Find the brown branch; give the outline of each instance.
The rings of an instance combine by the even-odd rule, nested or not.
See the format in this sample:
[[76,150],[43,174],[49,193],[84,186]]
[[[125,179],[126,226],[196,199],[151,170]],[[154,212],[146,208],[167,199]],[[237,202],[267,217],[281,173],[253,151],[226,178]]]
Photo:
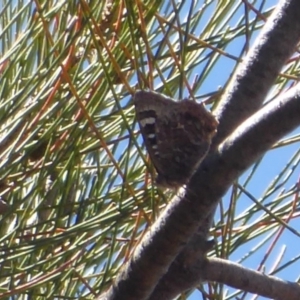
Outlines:
[[287,299],[292,300],[296,300],[300,299],[300,284],[282,280],[273,276],[269,276],[259,272],[245,268],[238,264],[221,259],[215,258],[209,258],[203,266],[202,278],[209,281],[219,282],[238,289],[277,300]]
[[[282,98],[272,102],[244,123],[220,146],[216,152],[207,157],[189,183],[185,191],[175,197],[148,232],[134,254],[132,258],[124,267],[108,292],[98,299],[140,299],[148,299],[157,283],[168,270],[173,261],[198,229],[199,225],[212,213],[215,206],[234,180],[271,147],[280,138],[300,124],[300,107],[299,88],[295,88]],[[273,37],[270,28],[278,33],[281,37],[273,46],[265,48],[259,43],[252,52],[254,56],[258,52],[264,54],[258,59],[249,59],[249,65],[258,65],[258,69],[250,69],[253,73],[252,77],[247,77],[245,71],[248,67],[240,70],[235,79],[238,83],[230,88],[217,112],[220,122],[219,135],[215,142],[215,146],[226,137],[239,124],[259,108],[267,92],[274,81],[282,65],[292,52],[297,42],[300,38],[300,7],[297,0],[281,1],[270,22],[271,24],[266,32],[270,31],[270,35],[266,35],[266,39]],[[267,64],[265,64],[276,47],[275,60]],[[266,80],[265,84],[258,82],[262,82]],[[288,21],[292,19],[292,24]],[[240,88],[243,93],[239,92]]]
[[204,222],[206,218],[213,209],[218,201],[225,193],[233,181],[272,146],[278,140],[300,124],[300,84],[276,100],[270,103],[241,125],[219,148],[218,152],[212,154],[204,160],[198,171],[191,179],[185,191],[174,198],[148,232],[134,254],[132,258],[124,267],[105,297],[109,299],[147,299],[159,280],[167,271],[172,262],[197,230],[199,223]]
[[[300,125],[300,84],[288,92],[266,106],[245,122],[220,146],[219,164],[212,159],[210,164],[206,161],[207,166],[202,165],[199,171],[193,178],[193,182],[190,183],[189,188],[202,195],[201,189],[202,181],[210,183],[213,189],[218,189],[217,185],[212,183],[212,181],[219,183],[222,191],[222,185],[227,186],[226,181],[233,182],[232,178],[235,178],[252,164],[259,156],[264,154],[276,141],[296,127]],[[201,271],[202,262],[205,258],[201,252],[201,244],[197,243],[199,248],[198,257],[195,257],[194,252],[190,250],[190,244],[186,247],[173,263],[170,268],[168,273],[162,278],[152,294],[150,299],[160,299],[161,294],[166,299],[172,299],[174,292],[184,291],[196,286],[203,277]],[[188,257],[191,256],[196,261],[195,265],[185,265],[180,258],[183,254]],[[205,169],[214,172],[219,172],[220,180],[210,179],[210,175],[204,172]],[[186,280],[179,281],[177,277],[180,273],[184,274]],[[207,202],[206,212],[214,204]],[[200,228],[204,236],[207,229],[205,226]],[[197,241],[197,235],[195,235],[196,241],[192,240],[192,245]],[[202,204],[205,198],[201,197]],[[204,217],[202,212],[199,217]],[[216,164],[214,168],[212,164]],[[176,286],[172,286],[174,282]],[[171,287],[174,287],[173,292]]]
[[285,63],[295,50],[300,38],[300,10],[299,1],[295,0],[281,0],[268,20],[250,51],[244,61],[239,67],[232,78],[230,83],[215,112],[215,114],[220,123],[217,134],[213,141],[213,148],[218,146],[235,128],[260,108],[266,96],[279,73]]

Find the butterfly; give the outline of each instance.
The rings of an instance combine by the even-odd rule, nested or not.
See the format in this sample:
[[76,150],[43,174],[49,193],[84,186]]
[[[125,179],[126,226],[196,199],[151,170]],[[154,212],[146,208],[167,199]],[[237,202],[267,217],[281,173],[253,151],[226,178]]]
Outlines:
[[136,116],[144,141],[147,150],[157,173],[156,183],[159,187],[166,188],[176,189],[187,183],[207,153],[210,147],[211,141],[217,130],[218,123],[214,116],[200,103],[186,99],[177,102],[170,98],[158,93],[151,91],[137,91],[133,97],[133,101],[135,106]]

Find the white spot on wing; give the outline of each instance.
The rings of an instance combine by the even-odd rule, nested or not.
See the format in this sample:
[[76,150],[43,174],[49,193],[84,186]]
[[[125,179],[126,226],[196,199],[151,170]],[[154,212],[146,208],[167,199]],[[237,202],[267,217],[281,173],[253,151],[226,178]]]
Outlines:
[[151,139],[155,138],[155,134],[150,134],[149,133],[148,138]]
[[153,117],[150,117],[142,119],[140,121],[141,126],[144,127],[149,124],[151,125],[155,123],[155,118]]

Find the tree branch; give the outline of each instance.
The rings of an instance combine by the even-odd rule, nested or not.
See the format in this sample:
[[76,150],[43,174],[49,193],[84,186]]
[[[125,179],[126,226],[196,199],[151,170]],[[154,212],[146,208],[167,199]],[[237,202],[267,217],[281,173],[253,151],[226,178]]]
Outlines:
[[[109,291],[98,299],[130,299],[137,300],[148,299],[160,278],[165,274],[176,257],[198,229],[199,225],[212,213],[215,206],[234,180],[262,155],[279,139],[299,125],[300,106],[299,87],[293,89],[280,99],[272,102],[241,125],[231,136],[226,139],[216,152],[211,154],[205,159],[185,190],[174,198],[148,232],[130,260],[121,271]],[[297,0],[281,1],[271,19],[269,28],[265,30],[264,43],[258,43],[250,56],[252,58],[240,70],[235,77],[237,84],[233,84],[229,89],[217,111],[220,122],[219,134],[214,143],[218,145],[234,128],[260,107],[271,85],[274,81],[282,65],[291,54],[300,37],[300,7]],[[276,41],[276,46],[262,46],[271,42],[273,37]],[[275,51],[275,59],[268,61],[271,53]],[[275,39],[276,35],[271,32],[275,30],[281,38]],[[262,54],[259,59],[254,57],[258,52]],[[253,76],[247,77],[248,72],[253,72]],[[247,67],[252,65],[253,69]]]
[[[253,46],[244,61],[239,67],[219,104],[215,113],[220,123],[217,134],[214,139],[211,151],[217,147],[221,141],[225,139],[235,128],[260,107],[265,97],[271,86],[285,62],[294,51],[300,38],[300,18],[299,20],[300,9],[298,1],[281,1],[267,22]],[[176,277],[174,270],[170,274],[166,274],[168,285],[170,287],[171,277]],[[200,224],[200,228],[203,236],[208,234]],[[192,244],[197,241],[197,236],[195,236],[196,241],[191,240]],[[175,261],[178,268],[182,270],[183,266],[179,267]],[[160,284],[155,288],[160,290]],[[187,252],[185,256],[189,256]],[[180,286],[176,285],[177,289]]]
[[219,148],[218,152],[211,154],[202,164],[196,173],[191,179],[186,189],[175,197],[147,233],[131,259],[120,273],[106,296],[107,299],[145,299],[149,298],[152,291],[159,280],[167,271],[172,262],[197,230],[199,223],[204,221],[219,200],[225,193],[233,181],[273,145],[277,141],[300,124],[300,85],[298,85],[276,100],[272,101],[253,116],[244,122]]
[[[236,178],[239,169],[241,173],[248,167],[261,155],[275,143],[279,139],[287,133],[291,131],[296,127],[300,125],[300,84],[288,92],[266,106],[245,122],[220,146],[221,158],[224,163],[220,164],[221,168],[219,171],[225,179]],[[149,299],[160,299],[161,295],[165,299],[172,299],[174,296],[174,291],[178,293],[194,287],[200,282],[203,277],[201,270],[202,265],[205,258],[205,253],[201,252],[201,243],[198,243],[199,250],[196,253],[199,257],[195,257],[195,251],[191,248],[197,241],[197,235],[195,235],[195,241],[193,240],[192,245],[186,247],[173,263],[170,268],[168,273],[162,278]],[[182,262],[182,255],[193,258],[195,265],[190,264],[186,265],[185,261]],[[191,183],[190,188],[196,189],[201,179],[194,179],[195,188]],[[180,282],[177,277],[180,273],[184,275]],[[207,229],[205,226],[202,228],[204,233]],[[229,174],[231,165],[233,173]],[[208,164],[206,168],[209,169],[212,167]],[[209,209],[212,204],[207,203]],[[201,195],[200,188],[197,192]]]
[[263,28],[255,43],[246,57],[244,62],[240,64],[215,112],[216,117],[219,121],[219,125],[218,132],[213,141],[213,145],[212,149],[216,147],[240,124],[260,108],[266,96],[284,64],[296,49],[296,45],[300,39],[300,10],[299,1],[295,0],[281,0]]
[[[220,102],[215,113],[220,123],[217,135],[215,136],[211,150],[215,149],[219,144],[223,140],[240,124],[248,117],[260,107],[265,97],[271,86],[285,62],[294,51],[300,37],[300,17],[299,19],[300,10],[299,3],[296,1],[281,1],[267,22],[259,36],[244,61],[239,67]],[[176,272],[172,270],[171,274],[166,274],[168,285],[170,287],[171,277],[175,277]],[[207,235],[209,228],[204,229],[201,223],[200,228],[202,236]],[[198,237],[195,235],[195,241],[191,238],[191,243],[197,242]],[[189,248],[184,250],[187,256],[189,256],[187,252]],[[155,288],[160,289],[160,284]]]
[[273,276],[268,276],[259,272],[245,268],[238,264],[221,259],[215,258],[209,258],[203,265],[202,263],[203,269],[202,275],[205,280],[223,283],[229,286],[266,297],[279,300],[283,299],[296,300],[300,299],[300,288],[299,284],[282,280]]
[[164,276],[162,278],[151,295],[147,300],[168,299],[173,299],[179,294],[196,286],[202,281],[201,277],[203,266],[206,260],[206,250],[210,250],[210,246],[213,246],[214,242],[208,241],[201,235],[195,234],[192,240],[177,257],[170,267],[167,274]]

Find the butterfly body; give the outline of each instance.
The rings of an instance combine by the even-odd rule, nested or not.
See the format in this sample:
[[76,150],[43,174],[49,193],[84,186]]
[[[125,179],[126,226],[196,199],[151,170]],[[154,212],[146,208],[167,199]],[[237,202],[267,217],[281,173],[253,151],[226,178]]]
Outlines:
[[134,97],[134,101],[137,118],[145,144],[153,164],[158,174],[156,181],[158,186],[172,188],[177,188],[187,183],[190,178],[199,165],[209,149],[212,138],[216,132],[216,128],[218,123],[211,113],[206,110],[203,105],[187,99],[177,102],[160,94],[149,91],[137,91]]

